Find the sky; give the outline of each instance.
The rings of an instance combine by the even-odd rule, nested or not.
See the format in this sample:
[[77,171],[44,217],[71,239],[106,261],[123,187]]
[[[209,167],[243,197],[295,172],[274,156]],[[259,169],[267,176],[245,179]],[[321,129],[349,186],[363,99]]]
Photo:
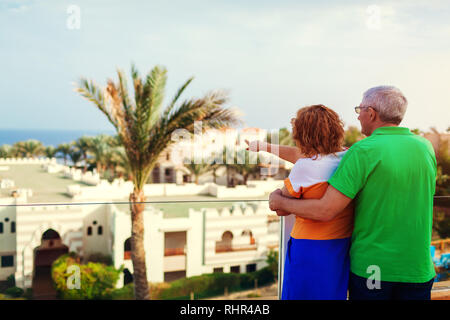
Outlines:
[[108,78],[116,79],[116,69],[120,68],[128,74],[133,62],[143,75],[156,65],[163,65],[168,71],[166,103],[189,77],[194,76],[194,80],[184,94],[183,98],[200,97],[212,90],[225,90],[230,94],[227,106],[241,109],[245,125],[270,130],[289,126],[290,120],[300,107],[322,103],[338,112],[346,125],[360,126],[353,108],[360,104],[364,90],[379,85],[394,85],[404,93],[409,103],[402,126],[427,130],[432,126],[444,132],[450,125],[450,2],[445,0],[347,1],[273,1],[225,0],[221,1],[57,0],[1,0],[0,8],[0,129],[40,129],[111,130],[112,126],[98,109],[73,90],[80,77],[92,79],[103,86]]

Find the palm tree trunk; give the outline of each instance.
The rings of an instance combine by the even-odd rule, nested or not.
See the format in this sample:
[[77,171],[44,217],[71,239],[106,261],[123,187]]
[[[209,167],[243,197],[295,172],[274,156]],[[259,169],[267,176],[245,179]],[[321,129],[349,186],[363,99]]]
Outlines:
[[134,289],[135,299],[140,300],[150,300],[150,293],[147,278],[147,273],[145,257],[144,242],[144,222],[143,215],[145,204],[143,203],[145,199],[143,191],[135,189],[130,195],[130,201],[132,225],[131,246],[131,257],[133,265],[134,275],[133,273],[134,283]]
[[84,153],[83,156],[84,164],[83,173],[86,173],[87,169],[87,157]]

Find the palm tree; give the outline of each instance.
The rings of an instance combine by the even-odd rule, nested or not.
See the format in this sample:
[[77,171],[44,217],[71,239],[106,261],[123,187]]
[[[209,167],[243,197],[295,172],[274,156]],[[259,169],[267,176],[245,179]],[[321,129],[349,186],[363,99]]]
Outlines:
[[128,180],[132,180],[132,174],[131,167],[128,161],[127,155],[124,147],[123,146],[119,146],[112,149],[112,162],[114,166],[115,172],[114,176],[118,175],[119,178],[124,176]]
[[62,157],[64,160],[64,165],[67,165],[67,158],[70,153],[71,147],[72,146],[68,143],[63,143],[57,146],[57,153],[62,155]]
[[194,174],[194,180],[195,184],[199,184],[199,177],[203,175],[214,170],[214,167],[218,166],[215,164],[205,163],[197,164],[191,161],[190,163],[185,162],[184,166],[190,171],[193,176]]
[[0,146],[0,158],[7,158],[11,156],[12,147],[10,145],[6,144]]
[[110,145],[111,137],[102,133],[101,135],[95,136],[92,140],[89,150],[92,153],[93,157],[92,161],[96,164],[97,173],[101,176],[107,168],[108,162],[108,154],[111,148]]
[[75,141],[74,146],[78,148],[80,150],[83,162],[84,162],[84,167],[83,172],[84,174],[87,170],[88,158],[88,153],[92,144],[92,140],[93,138],[89,136],[82,136]]
[[250,159],[251,160],[249,151],[245,150],[244,151],[240,151],[236,154],[234,163],[229,165],[232,169],[243,177],[243,181],[244,185],[247,185],[247,181],[250,175],[252,174],[256,174],[259,170],[260,168],[258,164],[259,162],[258,158],[256,158],[256,163],[251,163]]
[[110,79],[104,92],[92,81],[81,79],[77,91],[84,97],[95,104],[105,115],[116,130],[124,147],[131,169],[134,187],[130,197],[130,204],[132,228],[131,243],[132,247],[131,254],[134,272],[134,287],[136,299],[150,299],[145,258],[143,213],[145,206],[143,188],[160,154],[173,142],[171,138],[173,133],[178,129],[185,129],[192,133],[194,129],[194,121],[202,121],[203,128],[218,128],[238,123],[235,113],[222,107],[228,98],[222,93],[211,93],[202,98],[186,100],[176,107],[178,99],[194,78],[188,79],[177,92],[165,110],[161,110],[166,84],[166,69],[158,66],[154,67],[147,75],[145,79],[141,78],[136,68],[132,65],[131,72],[134,90],[134,99],[130,98],[124,74],[118,69],[118,83]]
[[82,156],[82,152],[72,143],[72,145],[69,152],[69,156],[72,162],[74,167],[77,167],[78,162],[81,160]]
[[44,147],[42,143],[40,141],[33,139],[31,139],[24,142],[24,151],[27,157],[36,157],[42,155],[44,151]]
[[46,146],[44,152],[45,156],[49,158],[53,158],[56,154],[57,153],[57,149],[55,147],[51,146]]
[[29,139],[31,140],[17,142],[13,146],[14,151],[12,152],[16,155],[14,156],[25,157],[33,157],[37,156],[42,155],[44,151],[44,147],[40,141],[33,139]]

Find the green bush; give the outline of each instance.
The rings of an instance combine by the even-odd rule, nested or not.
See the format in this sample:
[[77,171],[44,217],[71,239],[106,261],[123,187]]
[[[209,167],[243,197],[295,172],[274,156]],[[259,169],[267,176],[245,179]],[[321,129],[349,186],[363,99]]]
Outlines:
[[[67,299],[111,299],[114,291],[116,283],[123,269],[116,269],[112,266],[108,266],[104,264],[89,262],[86,264],[81,264],[79,257],[77,257],[75,253],[69,253],[58,258],[52,265],[52,276],[54,284],[60,298]],[[72,265],[77,265],[80,269],[80,289],[69,289],[67,285],[68,280],[70,281],[69,277],[73,277],[73,274],[68,272],[68,267]]]
[[134,299],[134,284],[132,283],[130,283],[121,288],[115,289],[111,291],[111,299],[116,300],[129,300]]
[[10,274],[12,275],[8,276],[6,280],[7,284],[7,288],[15,287],[16,285],[15,279],[15,275],[14,274]]
[[268,253],[266,262],[267,262],[269,270],[271,271],[274,278],[274,279],[278,277],[278,251],[271,249],[270,249]]
[[95,253],[91,254],[87,257],[86,262],[88,262],[101,263],[109,266],[113,265],[113,260],[111,255],[105,255],[101,253]]
[[168,299],[172,300],[185,299],[190,299],[190,293],[194,292],[195,298],[198,299],[210,297],[224,294],[226,286],[229,293],[243,290],[253,288],[255,284],[255,280],[256,278],[259,286],[269,284],[274,282],[274,275],[268,266],[255,272],[239,274],[233,273],[215,273],[176,280],[166,285],[166,287],[161,289],[156,286],[152,289],[151,298],[164,300]]
[[27,288],[24,293],[23,296],[23,298],[28,299],[32,299],[33,297],[32,288]]
[[20,288],[16,287],[11,287],[7,289],[6,289],[4,293],[9,296],[15,298],[22,297],[24,293],[24,290]]

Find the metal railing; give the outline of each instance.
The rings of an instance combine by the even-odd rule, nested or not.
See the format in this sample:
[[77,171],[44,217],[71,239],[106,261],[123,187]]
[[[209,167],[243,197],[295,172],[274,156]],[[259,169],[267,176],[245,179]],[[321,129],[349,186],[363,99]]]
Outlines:
[[[294,216],[285,217],[269,216],[267,221],[280,222],[278,252],[279,250],[278,277],[278,296],[280,297],[282,289],[284,257],[286,247],[284,239],[288,237],[286,230],[292,225]],[[0,204],[0,209],[3,207],[40,207],[44,206],[59,207],[58,210],[63,209],[67,210],[69,207],[104,204],[108,204],[123,205],[129,212],[129,201],[111,201],[107,202],[87,202],[47,203],[33,203],[11,204]],[[230,206],[235,203],[264,202],[269,201],[265,199],[215,199],[213,200],[187,200],[165,201],[149,201],[139,202],[151,205],[166,204],[182,204],[186,205],[193,204],[205,204],[204,208],[208,208],[208,204],[224,203]],[[215,252],[218,253],[251,250],[256,250],[258,245],[254,238],[252,243],[220,247],[216,245]],[[450,196],[436,196],[434,199],[434,206],[437,208],[447,210],[447,215],[450,210]],[[164,248],[164,256],[186,255],[184,248]],[[446,249],[450,243],[450,239],[433,241],[432,244],[442,251]],[[131,251],[124,251],[124,259],[131,259]],[[21,251],[18,255],[23,254]]]

